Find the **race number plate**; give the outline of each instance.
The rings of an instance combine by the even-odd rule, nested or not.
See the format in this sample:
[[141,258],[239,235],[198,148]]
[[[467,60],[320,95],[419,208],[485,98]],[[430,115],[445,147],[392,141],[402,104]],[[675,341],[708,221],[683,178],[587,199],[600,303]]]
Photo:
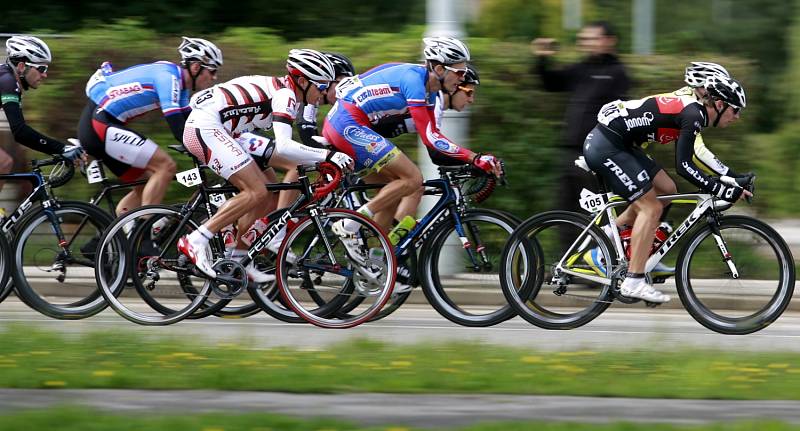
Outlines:
[[583,188],[580,194],[580,198],[579,203],[581,207],[585,210],[590,213],[595,213],[601,209],[605,205],[607,201],[606,195],[594,193],[584,188]]
[[87,180],[89,184],[99,183],[105,180],[102,168],[101,170],[100,162],[96,160],[92,160],[89,164],[86,169]]
[[176,176],[178,182],[186,187],[192,187],[197,185],[201,183],[202,181],[200,177],[198,168],[194,168],[189,170],[177,173]]

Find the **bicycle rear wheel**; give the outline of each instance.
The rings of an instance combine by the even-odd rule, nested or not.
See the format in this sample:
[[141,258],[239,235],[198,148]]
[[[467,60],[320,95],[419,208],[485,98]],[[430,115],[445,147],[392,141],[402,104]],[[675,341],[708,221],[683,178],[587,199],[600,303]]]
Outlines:
[[[722,216],[718,228],[727,255],[722,252],[710,225],[703,226],[688,237],[677,260],[676,285],[680,299],[691,316],[704,326],[714,331],[725,334],[749,334],[764,328],[773,322],[784,312],[792,297],[795,283],[795,270],[792,254],[782,237],[768,225],[758,220],[744,216]],[[733,267],[737,272],[737,277],[733,277]]]
[[[189,316],[201,307],[211,293],[211,281],[192,274],[188,259],[177,251],[176,242],[179,237],[196,229],[198,225],[189,218],[183,226],[179,227],[184,216],[180,211],[168,206],[152,205],[134,210],[117,219],[104,233],[100,241],[95,272],[96,280],[104,297],[115,311],[128,320],[142,325],[157,326],[175,323]],[[155,232],[153,226],[156,221],[161,221],[160,226],[172,226],[162,238],[160,232]],[[123,289],[130,278],[138,289]],[[193,287],[187,290],[187,284]],[[143,290],[147,295],[140,295]]]
[[[277,277],[279,289],[284,300],[300,317],[317,326],[328,328],[348,328],[366,322],[381,310],[390,297],[397,270],[395,257],[388,239],[373,221],[354,211],[342,209],[320,209],[319,226],[311,216],[301,220],[291,228],[278,253]],[[328,229],[334,223],[341,220],[353,220],[358,226],[349,250],[341,238]],[[346,303],[356,303],[359,299],[358,305],[345,316],[338,316],[335,312]],[[294,264],[285,258],[290,250],[298,257]]]
[[[532,324],[547,329],[572,329],[586,324],[598,316],[611,304],[610,285],[597,282],[602,279],[608,280],[615,271],[616,255],[610,241],[600,228],[593,226],[585,234],[581,234],[590,221],[583,214],[561,211],[552,211],[533,216],[517,227],[505,247],[501,259],[503,268],[500,274],[500,281],[505,297],[518,314]],[[616,283],[615,278],[611,277],[612,284]],[[563,260],[561,268],[557,266]]]

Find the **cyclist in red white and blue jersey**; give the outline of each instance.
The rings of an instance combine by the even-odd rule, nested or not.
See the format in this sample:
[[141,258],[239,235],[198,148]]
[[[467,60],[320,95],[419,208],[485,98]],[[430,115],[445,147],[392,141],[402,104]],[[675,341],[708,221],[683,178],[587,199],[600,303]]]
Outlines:
[[[452,92],[462,83],[467,72],[466,62],[470,59],[469,50],[463,42],[449,37],[424,38],[426,64],[390,63],[376,67],[360,75],[344,80],[338,84],[337,93],[341,97],[328,114],[322,134],[336,149],[352,156],[360,175],[367,176],[367,181],[388,183],[369,202],[358,210],[374,219],[388,229],[394,216],[414,215],[422,195],[422,175],[418,167],[390,141],[374,131],[376,125],[389,117],[402,117],[410,113],[417,131],[426,146],[465,163],[472,163],[483,170],[501,175],[500,164],[494,156],[478,154],[455,144],[439,131],[434,116],[436,94],[441,90]],[[335,227],[339,234],[346,235],[353,227],[346,225]],[[407,196],[413,199],[402,199]]]
[[180,65],[164,61],[133,66],[115,73],[107,62],[91,76],[86,86],[86,91],[89,101],[82,114],[78,130],[79,138],[87,153],[100,160],[116,175],[124,181],[132,181],[147,177],[147,184],[135,188],[120,201],[117,207],[118,215],[142,205],[160,203],[176,171],[176,165],[172,158],[153,141],[127,127],[127,123],[138,117],[153,111],[161,111],[175,138],[182,143],[184,125],[189,112],[189,97],[191,92],[206,89],[215,83],[217,70],[223,63],[221,51],[212,43],[204,39],[184,37],[178,49],[182,59]]

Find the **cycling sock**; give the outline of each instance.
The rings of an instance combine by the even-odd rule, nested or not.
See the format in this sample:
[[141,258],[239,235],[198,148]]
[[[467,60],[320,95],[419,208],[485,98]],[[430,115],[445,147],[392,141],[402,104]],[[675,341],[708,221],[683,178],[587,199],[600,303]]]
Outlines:
[[198,229],[188,235],[188,239],[192,244],[203,246],[208,243],[210,239],[214,235],[204,226],[200,226]]
[[210,240],[214,235],[205,225],[201,225],[197,230],[206,240]]
[[[354,219],[344,219],[342,226],[344,230],[351,234],[356,232],[360,228],[360,223]],[[365,204],[356,211],[369,218],[373,218],[374,214]]]
[[633,279],[644,278],[646,274],[642,273],[637,273],[627,272],[626,279],[629,278]]
[[362,205],[357,211],[362,214],[370,218],[373,218],[374,214],[368,207],[366,204],[364,205]]

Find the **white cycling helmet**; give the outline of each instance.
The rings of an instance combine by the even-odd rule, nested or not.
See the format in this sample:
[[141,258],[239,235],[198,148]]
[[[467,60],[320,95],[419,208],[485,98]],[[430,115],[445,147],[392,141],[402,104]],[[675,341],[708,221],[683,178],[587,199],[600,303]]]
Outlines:
[[696,88],[703,87],[710,76],[715,75],[719,75],[730,78],[730,75],[724,67],[718,64],[709,62],[691,62],[689,66],[685,69],[685,82],[691,87]]
[[52,60],[50,49],[41,39],[31,36],[16,35],[9,38],[6,42],[6,54],[8,59],[16,61],[22,60],[28,62],[38,64],[49,64]]
[[178,49],[181,56],[182,62],[185,66],[190,61],[198,61],[205,65],[218,68],[223,64],[223,58],[221,50],[215,45],[209,41],[201,38],[182,37],[182,41]]
[[426,60],[438,61],[443,64],[447,65],[470,61],[470,51],[464,43],[457,39],[449,37],[428,37],[423,39],[425,45],[424,52],[424,56]]
[[298,76],[302,76],[310,80],[317,81],[324,81],[326,82],[335,80],[336,74],[334,66],[326,55],[321,52],[311,49],[292,49],[289,53],[286,66],[291,75]]

